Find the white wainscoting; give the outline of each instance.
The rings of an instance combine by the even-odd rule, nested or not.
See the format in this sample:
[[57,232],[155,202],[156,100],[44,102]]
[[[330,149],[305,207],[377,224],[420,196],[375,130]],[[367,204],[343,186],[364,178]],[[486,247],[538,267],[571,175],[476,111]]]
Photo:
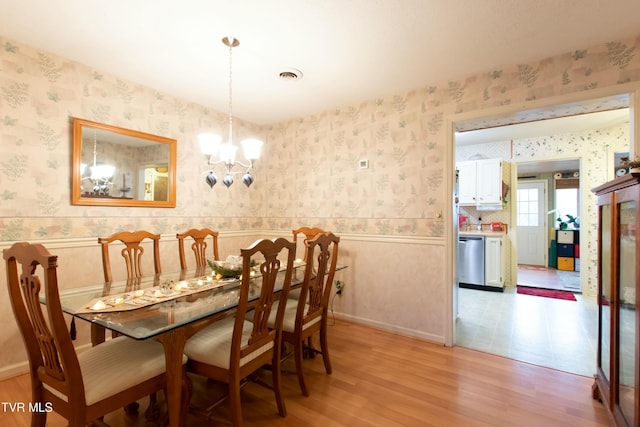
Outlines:
[[[392,332],[424,339],[444,344],[447,295],[448,290],[445,284],[445,244],[442,238],[347,234],[341,234],[339,263],[349,266],[345,270],[338,272],[336,278],[345,282],[344,294],[332,298],[330,308],[335,317],[369,325]],[[58,256],[58,277],[61,290],[102,282],[103,275],[100,249],[96,238],[34,240],[32,243],[42,243],[53,254]],[[0,352],[0,380],[28,372],[28,365],[22,339],[16,325],[7,295],[5,263],[0,266],[2,281],[0,288],[0,321],[4,326],[0,341],[1,348],[13,350]],[[220,258],[239,254],[239,248],[246,247],[259,238],[291,237],[290,231],[258,230],[260,231],[221,232],[219,238]],[[160,248],[163,272],[179,269],[177,242],[174,234],[162,235]],[[87,322],[76,322],[78,333],[77,347],[87,346],[89,341],[89,328]],[[0,242],[0,249],[9,248],[14,242]],[[298,257],[302,254],[302,247],[298,247]],[[114,256],[111,263],[117,266]],[[153,267],[147,266],[148,271],[153,271]],[[114,277],[119,277],[114,268]]]

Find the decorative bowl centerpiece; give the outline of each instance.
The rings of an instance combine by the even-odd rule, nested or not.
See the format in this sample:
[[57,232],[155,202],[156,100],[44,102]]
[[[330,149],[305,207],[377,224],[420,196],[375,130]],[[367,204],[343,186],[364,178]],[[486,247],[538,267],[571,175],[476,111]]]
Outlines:
[[[239,256],[233,256],[229,255],[225,261],[217,260],[207,260],[208,265],[210,266],[212,270],[215,274],[217,279],[239,278],[242,274],[242,258]],[[251,260],[251,267],[257,265],[257,261]]]

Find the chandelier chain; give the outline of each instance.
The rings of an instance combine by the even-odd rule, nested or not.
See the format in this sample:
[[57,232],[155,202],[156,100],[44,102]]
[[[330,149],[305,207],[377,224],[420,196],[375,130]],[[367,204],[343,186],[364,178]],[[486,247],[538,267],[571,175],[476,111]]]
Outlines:
[[229,126],[229,131],[228,142],[231,146],[232,142],[232,84],[232,59],[233,43],[234,39],[230,37],[229,48],[229,86],[228,90],[229,94],[228,104],[229,118],[228,116]]
[[[244,163],[235,159],[235,157],[238,147],[233,144],[233,48],[240,44],[238,40],[232,37],[224,37],[222,40],[223,44],[229,47],[228,106],[228,140],[221,144],[221,138],[208,134],[201,134],[199,137],[201,143],[202,151],[209,156],[209,165],[224,164],[226,171],[222,182],[226,187],[230,187],[233,183],[233,175],[239,172],[234,172],[232,168],[239,166],[247,169],[242,177],[242,181],[248,188],[254,181],[252,174],[254,161],[258,159],[263,142],[257,139],[251,138],[244,139],[241,143],[248,163]],[[218,182],[212,167],[204,181],[212,188]],[[220,160],[214,161],[213,156],[217,151],[220,155]]]

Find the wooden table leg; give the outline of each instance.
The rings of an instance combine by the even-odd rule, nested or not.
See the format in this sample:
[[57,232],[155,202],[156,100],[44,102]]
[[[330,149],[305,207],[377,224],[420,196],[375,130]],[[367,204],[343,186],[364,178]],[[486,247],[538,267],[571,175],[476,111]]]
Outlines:
[[180,427],[183,416],[186,420],[186,414],[181,413],[182,390],[183,372],[183,363],[182,365],[183,352],[186,341],[186,334],[179,328],[168,332],[159,336],[158,340],[163,344],[166,361],[167,385],[166,396],[170,427]]

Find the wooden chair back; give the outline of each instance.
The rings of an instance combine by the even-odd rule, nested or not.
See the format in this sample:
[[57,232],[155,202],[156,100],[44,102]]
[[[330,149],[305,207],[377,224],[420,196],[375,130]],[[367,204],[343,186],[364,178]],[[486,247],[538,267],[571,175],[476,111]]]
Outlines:
[[319,316],[323,316],[322,322],[326,323],[326,315],[337,264],[339,242],[340,238],[332,233],[319,233],[313,238],[305,242],[307,257],[304,261],[309,265],[315,265],[316,269],[306,269],[299,299],[296,317],[296,329],[304,330],[304,325],[309,323]]
[[219,259],[218,248],[218,235],[219,233],[208,228],[204,228],[202,229],[190,229],[182,233],[178,233],[176,236],[178,241],[180,264],[182,270],[187,270],[187,264],[185,250],[185,238],[189,237],[193,239],[191,246],[195,256],[196,266],[197,270],[207,266],[207,249],[208,247],[207,238],[212,236],[212,252],[214,261]]
[[[278,312],[276,316],[276,328],[269,328],[268,321],[273,306],[277,280],[283,280],[282,289],[278,297],[280,301],[286,301],[291,283],[295,253],[296,244],[283,238],[278,238],[271,240],[263,239],[256,242],[248,248],[240,250],[243,261],[243,271],[250,271],[252,258],[257,256],[263,258],[259,266],[260,277],[256,280],[260,281],[259,296],[254,308],[250,313],[252,317],[252,326],[251,336],[246,345],[242,345],[242,337],[243,327],[249,305],[250,290],[256,286],[251,283],[255,280],[250,274],[243,274],[238,305],[233,334],[230,359],[230,366],[238,366],[240,359],[252,353],[270,341],[274,343],[271,354],[280,348],[281,328],[286,303],[278,304]],[[279,274],[284,260],[286,260],[286,268],[284,276]]]
[[299,235],[305,235],[303,240],[302,245],[304,249],[304,254],[302,258],[303,260],[307,260],[307,249],[306,242],[321,233],[326,233],[326,231],[320,228],[316,227],[303,227],[296,229],[292,230],[293,236],[293,240],[297,243]]
[[[7,276],[9,296],[15,317],[26,347],[30,371],[33,402],[51,402],[56,411],[68,407],[70,402],[84,403],[84,389],[82,385],[80,366],[63,314],[58,294],[57,269],[57,257],[50,254],[41,244],[16,243],[9,249],[4,250],[3,255],[7,265]],[[46,415],[33,413],[32,418],[32,425],[45,425]],[[40,302],[41,287],[44,287],[48,317],[43,314]],[[62,399],[53,390],[66,397]],[[38,423],[34,424],[35,419],[39,419]],[[44,280],[44,285],[41,281],[40,275]]]
[[125,245],[121,252],[121,254],[125,262],[127,275],[127,280],[136,279],[143,276],[142,261],[142,257],[145,251],[142,242],[146,239],[150,239],[153,243],[153,248],[154,266],[155,274],[161,273],[159,246],[160,235],[152,233],[142,230],[132,232],[126,231],[116,233],[108,237],[100,237],[97,242],[101,245],[104,276],[105,282],[112,282],[113,278],[110,261],[109,250],[109,245],[119,241]]

